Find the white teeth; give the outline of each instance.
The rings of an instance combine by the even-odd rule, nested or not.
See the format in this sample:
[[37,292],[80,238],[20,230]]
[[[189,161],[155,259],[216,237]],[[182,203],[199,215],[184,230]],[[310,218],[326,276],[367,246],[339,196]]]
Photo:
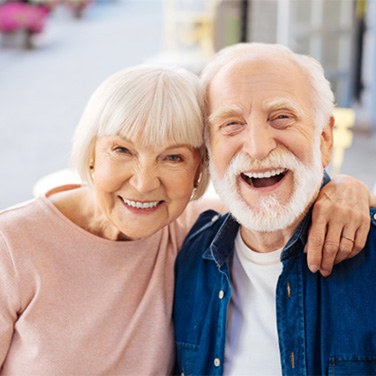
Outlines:
[[287,170],[283,168],[279,168],[281,169],[272,170],[264,172],[256,173],[248,172],[250,173],[245,173],[243,174],[249,178],[270,178],[270,177],[278,175],[286,171]]
[[159,203],[159,201],[145,202],[134,201],[122,198],[125,204],[134,208],[141,209],[145,209],[152,208],[156,207]]

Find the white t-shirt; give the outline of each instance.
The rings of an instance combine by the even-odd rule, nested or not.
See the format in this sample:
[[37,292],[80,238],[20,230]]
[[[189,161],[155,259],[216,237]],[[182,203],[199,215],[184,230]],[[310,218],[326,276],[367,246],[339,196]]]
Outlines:
[[237,376],[244,375],[282,375],[276,320],[276,285],[282,270],[282,264],[280,260],[282,249],[266,253],[259,253],[249,249],[242,239],[239,232],[235,241],[235,250],[232,268],[232,287],[233,291],[229,309],[229,316],[227,330],[225,355],[224,374]]

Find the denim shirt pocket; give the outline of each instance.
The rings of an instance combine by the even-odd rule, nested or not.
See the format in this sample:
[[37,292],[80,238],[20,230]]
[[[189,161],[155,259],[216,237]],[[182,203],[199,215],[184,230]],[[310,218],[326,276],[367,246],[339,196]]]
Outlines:
[[180,374],[186,376],[193,375],[194,365],[197,358],[198,350],[199,346],[193,344],[182,342],[175,342],[178,349],[177,353],[178,355],[178,367]]
[[328,374],[331,375],[376,375],[376,354],[374,355],[357,355],[341,356],[331,357],[329,361],[329,369]]

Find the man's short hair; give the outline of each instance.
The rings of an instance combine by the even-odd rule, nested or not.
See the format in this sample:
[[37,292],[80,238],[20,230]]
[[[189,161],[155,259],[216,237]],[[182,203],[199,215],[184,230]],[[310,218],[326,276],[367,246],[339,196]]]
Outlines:
[[323,68],[317,60],[309,56],[295,53],[285,46],[278,44],[254,43],[240,43],[224,48],[219,51],[208,65],[204,69],[201,74],[201,81],[203,85],[206,105],[208,102],[208,91],[211,82],[222,68],[232,63],[263,58],[268,58],[272,56],[276,56],[289,59],[299,65],[310,82],[312,89],[312,103],[315,115],[315,123],[321,130],[327,123],[334,109],[334,95],[331,89],[330,83],[325,77]]

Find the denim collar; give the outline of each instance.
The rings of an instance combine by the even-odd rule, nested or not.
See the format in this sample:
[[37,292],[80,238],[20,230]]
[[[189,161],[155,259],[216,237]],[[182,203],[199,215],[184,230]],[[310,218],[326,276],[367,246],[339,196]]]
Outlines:
[[[203,259],[212,260],[220,267],[229,260],[233,253],[235,239],[240,226],[238,222],[234,219],[230,213],[224,214],[224,220],[209,247],[204,253],[202,257]],[[312,206],[299,224],[291,237],[284,247],[281,256],[281,261],[283,261],[302,252],[307,241],[309,227],[311,223]],[[330,178],[324,169],[323,182],[321,188],[329,182]]]
[[238,222],[234,219],[230,213],[224,214],[224,220],[209,247],[204,253],[202,257],[209,260],[213,260],[217,263],[217,267],[221,267],[229,258],[232,254],[235,240],[237,234],[240,226]]

